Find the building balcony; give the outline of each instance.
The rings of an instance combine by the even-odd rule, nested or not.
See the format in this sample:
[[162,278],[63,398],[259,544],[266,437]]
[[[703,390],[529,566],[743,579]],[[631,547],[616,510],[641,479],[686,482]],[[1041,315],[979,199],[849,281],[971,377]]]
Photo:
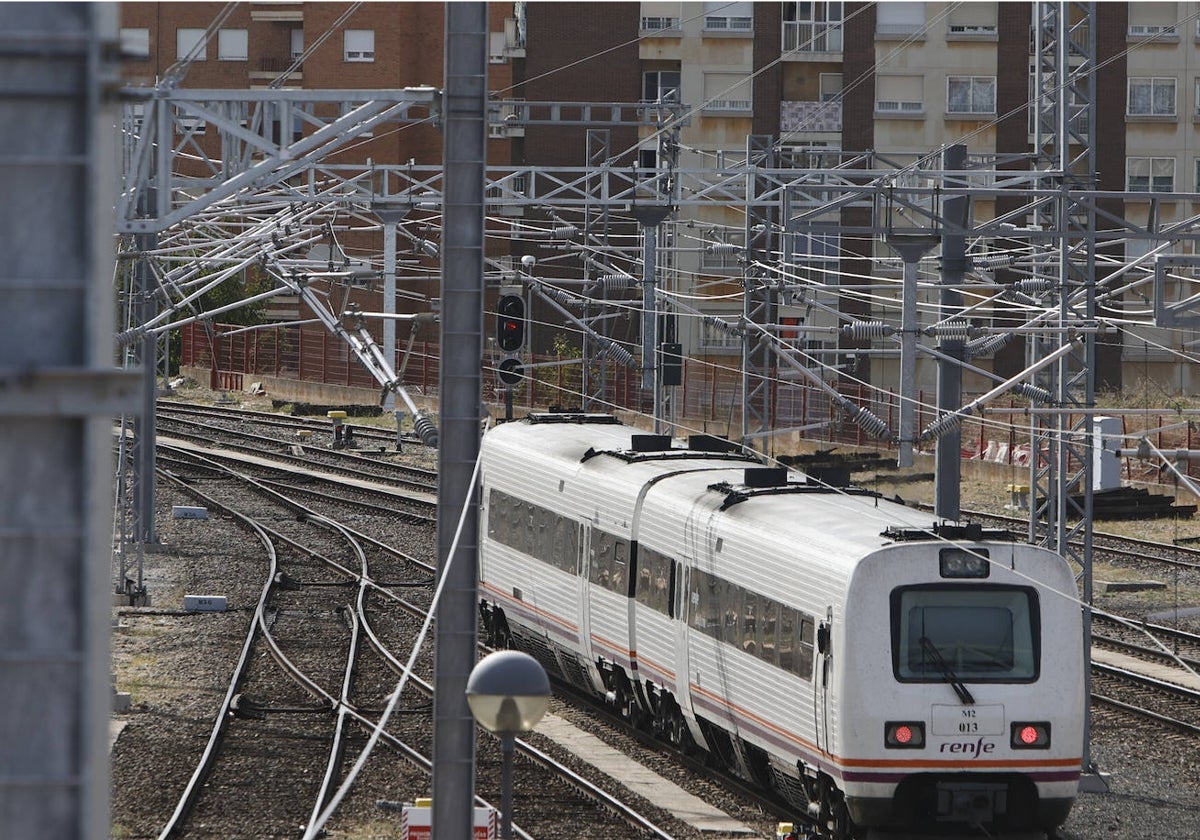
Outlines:
[[257,22],[263,21],[278,22],[303,22],[304,16],[301,3],[259,3],[251,3],[251,20]]
[[840,133],[842,129],[842,103],[838,101],[782,101],[780,115],[780,132],[831,133]]
[[829,60],[831,54],[841,55],[843,48],[843,33],[841,21],[831,23],[817,22],[783,21],[783,51],[787,54],[785,58],[811,58],[817,60]]
[[[290,68],[296,57],[261,56],[257,59],[254,69],[249,70],[249,78],[254,81],[273,80],[286,70]],[[303,64],[289,76],[289,83],[294,84],[301,82],[303,77],[302,72]]]

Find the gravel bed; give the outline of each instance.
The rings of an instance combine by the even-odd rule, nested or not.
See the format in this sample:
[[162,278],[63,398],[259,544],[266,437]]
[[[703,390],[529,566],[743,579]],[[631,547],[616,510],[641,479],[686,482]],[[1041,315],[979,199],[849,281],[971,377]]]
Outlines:
[[[195,503],[166,487],[159,487],[159,534],[170,551],[145,557],[145,581],[154,603],[148,608],[114,607],[113,664],[118,690],[132,693],[133,709],[113,718],[126,726],[113,748],[112,837],[119,838],[157,837],[192,767],[192,757],[208,734],[233,659],[244,638],[248,617],[243,611],[185,616],[177,613],[185,594],[225,594],[234,606],[253,603],[262,584],[262,563],[257,543],[231,521],[218,517],[203,522],[170,519],[170,505]],[[1189,840],[1200,838],[1200,743],[1110,710],[1097,708],[1093,715],[1091,758],[1106,776],[1107,792],[1081,794],[1060,836],[1066,840]],[[379,809],[378,800],[407,800],[429,794],[427,777],[400,762],[371,759],[362,779],[329,826],[329,836],[347,838],[399,837],[399,815]],[[554,711],[653,766],[660,773],[747,823],[762,837],[772,837],[775,818],[741,802],[715,784],[609,730],[589,714],[555,700]],[[516,821],[538,838],[579,837],[603,822],[567,791],[554,789],[518,797]],[[1098,594],[1097,608],[1137,618],[1175,607],[1194,605],[1195,582],[1186,578],[1156,592]],[[497,802],[498,747],[489,737],[480,738],[477,749],[478,793]],[[188,837],[299,837],[299,825],[266,834],[250,815],[242,832],[196,827]],[[391,678],[385,672],[367,668],[359,679],[366,690],[381,698]],[[529,740],[567,763],[582,764],[536,733]],[[612,839],[640,835],[608,824],[601,834]],[[674,822],[673,836],[699,840],[700,833]],[[1200,630],[1200,617],[1184,616],[1177,623],[1185,629]],[[528,790],[531,783],[519,761],[516,790]],[[393,522],[380,525],[392,539],[400,526]],[[349,748],[356,755],[363,739],[356,735]],[[279,796],[292,793],[280,780]],[[435,460],[427,451],[422,456],[429,465]]]

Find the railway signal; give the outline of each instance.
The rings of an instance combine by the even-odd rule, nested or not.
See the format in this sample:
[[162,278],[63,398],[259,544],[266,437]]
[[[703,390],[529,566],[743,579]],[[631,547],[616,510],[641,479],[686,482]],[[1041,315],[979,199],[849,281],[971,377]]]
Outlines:
[[519,294],[507,293],[500,296],[497,306],[497,343],[501,350],[511,353],[521,350],[525,342],[526,320],[526,309],[524,300]]

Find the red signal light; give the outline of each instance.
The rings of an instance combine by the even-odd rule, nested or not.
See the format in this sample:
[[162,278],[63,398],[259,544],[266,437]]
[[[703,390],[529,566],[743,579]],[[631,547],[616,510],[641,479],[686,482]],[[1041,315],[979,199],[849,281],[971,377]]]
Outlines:
[[1049,722],[1014,722],[1011,726],[1010,745],[1015,749],[1047,749],[1051,746],[1050,726]]
[[925,747],[925,731],[923,723],[912,721],[903,722],[897,721],[885,722],[885,747],[895,749],[919,749]]

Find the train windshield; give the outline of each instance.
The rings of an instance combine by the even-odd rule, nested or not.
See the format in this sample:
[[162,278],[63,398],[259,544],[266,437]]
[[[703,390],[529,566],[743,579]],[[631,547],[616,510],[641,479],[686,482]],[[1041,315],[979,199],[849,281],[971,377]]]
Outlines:
[[949,673],[962,682],[1031,682],[1037,679],[1040,659],[1040,635],[1037,594],[1030,588],[984,585],[934,585],[897,588],[892,595],[891,611],[893,666],[897,679],[903,682],[946,682]]

